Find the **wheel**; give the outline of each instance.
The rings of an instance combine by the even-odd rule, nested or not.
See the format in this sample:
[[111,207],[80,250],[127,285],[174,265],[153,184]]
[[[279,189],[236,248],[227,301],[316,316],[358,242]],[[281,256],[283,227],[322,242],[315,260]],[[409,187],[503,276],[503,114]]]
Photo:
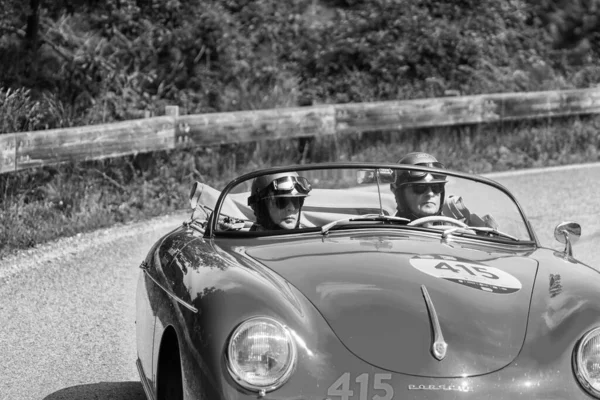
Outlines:
[[169,344],[163,348],[160,354],[158,370],[157,395],[157,400],[183,400],[183,392],[182,375],[179,348],[175,339],[175,344]]

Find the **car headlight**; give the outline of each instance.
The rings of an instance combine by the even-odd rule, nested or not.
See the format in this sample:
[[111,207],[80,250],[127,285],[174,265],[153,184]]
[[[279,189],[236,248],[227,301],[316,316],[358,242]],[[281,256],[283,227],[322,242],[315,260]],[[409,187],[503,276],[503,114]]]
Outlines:
[[600,398],[600,327],[592,330],[582,337],[575,349],[573,358],[574,372],[582,386],[593,396]]
[[288,328],[272,318],[262,317],[255,317],[244,322],[235,329],[229,341],[227,356],[228,369],[233,378],[241,385],[248,389],[258,391],[268,391],[273,390],[283,385],[292,373],[296,363],[297,357],[296,345]]

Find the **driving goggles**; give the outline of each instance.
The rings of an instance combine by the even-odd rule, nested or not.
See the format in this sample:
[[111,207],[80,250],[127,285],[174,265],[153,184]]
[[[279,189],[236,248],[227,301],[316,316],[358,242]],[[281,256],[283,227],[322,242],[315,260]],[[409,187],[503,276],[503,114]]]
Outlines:
[[302,177],[294,176],[286,176],[274,180],[270,183],[275,191],[290,191],[294,189],[303,194],[308,194],[312,188],[309,182],[306,178]]
[[[397,171],[400,174],[405,174],[412,179],[421,178],[430,173],[426,171],[408,170]],[[445,167],[442,163],[438,162],[432,162],[428,163],[424,163],[416,164],[416,166],[427,167],[432,168],[445,169]],[[446,175],[432,174],[436,179],[445,179]]]
[[435,183],[431,184],[425,183],[415,183],[413,184],[408,184],[408,185],[415,194],[420,195],[425,193],[429,191],[430,190],[436,195],[441,193],[444,189],[444,183]]
[[285,197],[279,196],[281,197],[268,197],[269,202],[277,208],[279,209],[283,209],[287,208],[290,203],[293,205],[294,209],[299,209],[303,206],[305,197]]

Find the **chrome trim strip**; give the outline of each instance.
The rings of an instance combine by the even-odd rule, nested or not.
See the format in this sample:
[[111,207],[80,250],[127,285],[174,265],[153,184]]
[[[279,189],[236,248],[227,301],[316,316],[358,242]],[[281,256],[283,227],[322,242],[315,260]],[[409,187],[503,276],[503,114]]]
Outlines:
[[198,313],[198,309],[187,303],[179,298],[173,293],[160,284],[160,283],[149,274],[148,271],[144,270],[144,273],[159,287],[168,295],[180,304],[187,308],[188,309],[193,312]]
[[142,385],[145,393],[148,400],[155,400],[154,393],[153,395],[152,389],[149,382],[147,380],[139,359],[139,357],[136,361],[136,364]]
[[447,348],[447,343],[445,342],[439,322],[437,314],[430,296],[425,286],[421,284],[421,290],[424,296],[433,330],[434,334],[434,339],[431,350],[433,355],[437,360],[441,361],[446,356]]
[[[448,239],[450,235],[452,235],[455,233],[470,233],[469,231],[476,233],[478,228],[482,232],[489,232],[493,233],[497,231],[493,228],[485,227],[475,227],[471,231],[470,227],[453,227],[447,229],[443,231],[442,235],[442,239]],[[497,237],[502,238],[506,237],[518,242],[519,239],[509,234],[503,233],[504,237],[500,235]]]

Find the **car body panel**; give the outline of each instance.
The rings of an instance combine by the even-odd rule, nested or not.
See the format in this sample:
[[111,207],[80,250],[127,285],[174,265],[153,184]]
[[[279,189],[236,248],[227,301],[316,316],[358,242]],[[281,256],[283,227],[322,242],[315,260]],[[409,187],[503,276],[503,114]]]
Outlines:
[[[310,239],[288,243],[281,241],[268,245],[246,249],[246,254],[269,267],[301,291],[320,311],[343,343],[360,358],[386,370],[421,376],[449,377],[484,374],[502,368],[513,360],[520,351],[525,335],[530,298],[537,267],[536,262],[526,257],[480,251],[471,253],[467,260],[463,251],[452,248],[436,239],[414,240],[410,236],[392,237],[381,234],[369,237],[329,237],[324,240]],[[445,359],[441,362],[431,356],[431,323],[420,285],[426,286],[438,314],[444,337],[450,345]],[[500,276],[513,277],[521,288],[513,292],[491,291],[470,287],[468,277],[483,278],[487,276],[495,279],[482,279],[496,285],[502,285]],[[452,280],[429,275],[414,266],[424,266],[433,273],[448,271],[459,278]]]

